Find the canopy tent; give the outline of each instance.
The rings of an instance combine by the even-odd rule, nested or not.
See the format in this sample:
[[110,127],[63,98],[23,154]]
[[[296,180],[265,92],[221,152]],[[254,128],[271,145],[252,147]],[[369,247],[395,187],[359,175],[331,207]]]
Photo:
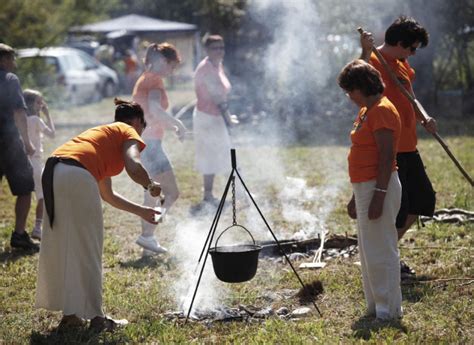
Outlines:
[[193,33],[197,31],[197,27],[192,24],[162,20],[150,17],[135,14],[131,14],[120,17],[81,26],[76,26],[70,29],[70,33],[102,33],[106,34],[111,32],[124,30],[130,32],[140,33],[151,32],[189,32]]

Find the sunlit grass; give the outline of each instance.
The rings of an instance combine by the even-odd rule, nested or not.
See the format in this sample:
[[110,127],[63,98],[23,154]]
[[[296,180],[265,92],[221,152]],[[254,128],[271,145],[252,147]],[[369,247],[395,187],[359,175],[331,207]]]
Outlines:
[[[359,343],[367,340],[372,343],[472,343],[474,339],[472,298],[473,290],[472,280],[442,281],[403,286],[403,306],[405,315],[401,323],[378,325],[362,319],[364,304],[359,267],[351,263],[358,258],[331,260],[323,271],[299,271],[304,281],[321,280],[326,292],[316,301],[324,316],[320,318],[314,310],[312,315],[299,321],[286,321],[273,317],[260,323],[191,323],[184,325],[164,319],[163,313],[178,309],[172,287],[173,282],[180,278],[182,268],[179,263],[180,253],[176,252],[163,259],[146,261],[140,260],[140,249],[133,243],[140,230],[140,222],[136,217],[104,205],[105,237],[104,260],[104,308],[111,316],[129,319],[130,325],[114,334],[93,335],[86,330],[59,335],[51,331],[59,321],[59,314],[33,309],[38,255],[18,256],[10,251],[9,237],[13,227],[14,200],[11,196],[6,181],[2,180],[0,187],[0,335],[1,343],[152,343]],[[289,183],[286,177],[304,179],[308,190],[316,191],[313,199],[304,200],[297,206],[319,217],[329,204],[325,227],[330,233],[355,234],[355,223],[346,216],[345,206],[351,192],[346,173],[347,145],[290,146],[272,145],[253,146],[238,138],[238,131],[236,136],[239,168],[274,231],[283,237],[300,230],[299,225],[285,219],[282,214],[283,209],[296,200],[282,200],[281,191]],[[432,278],[474,278],[472,224],[460,225],[427,223],[423,228],[413,227],[401,244],[401,256],[422,275]],[[288,289],[298,289],[299,285],[288,265],[261,259],[255,278],[247,283],[231,285],[223,283],[219,286],[228,291],[224,303],[229,306],[247,305],[297,308],[299,302],[293,298],[269,302],[268,294]],[[165,246],[172,245],[180,223],[190,219],[189,208],[201,199],[201,178],[193,169],[193,141],[178,142],[172,135],[168,135],[165,144],[175,168],[182,196],[159,229],[157,235]],[[438,144],[431,137],[423,137],[418,146],[437,193],[437,208],[457,207],[473,210],[473,192]],[[57,139],[45,142],[46,153],[88,126],[111,121],[113,106],[109,99],[91,106],[53,112],[59,126]],[[449,124],[441,134],[468,171],[474,172],[474,137],[463,129],[473,127],[473,120],[465,120],[462,125]],[[124,173],[112,180],[117,191],[140,203],[143,191],[135,186]],[[221,193],[226,177],[219,177],[216,182],[216,196]],[[238,218],[253,225],[251,217],[242,212]],[[263,227],[253,234],[261,239],[267,230]],[[335,188],[335,196],[323,196],[329,187]],[[231,222],[228,208],[221,222]],[[31,213],[27,224],[30,230],[34,219]]]

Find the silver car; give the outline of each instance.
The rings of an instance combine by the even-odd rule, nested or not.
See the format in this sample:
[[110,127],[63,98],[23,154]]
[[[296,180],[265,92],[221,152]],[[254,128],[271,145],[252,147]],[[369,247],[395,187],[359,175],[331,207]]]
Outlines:
[[41,49],[37,48],[21,49],[17,51],[18,59],[18,66],[19,70],[29,69],[29,72],[34,80],[45,86],[53,86],[61,87],[66,101],[76,104],[81,104],[91,101],[97,101],[104,97],[109,97],[114,95],[118,88],[119,82],[117,73],[113,70],[97,61],[92,57],[86,53],[77,49],[66,47],[51,47]]

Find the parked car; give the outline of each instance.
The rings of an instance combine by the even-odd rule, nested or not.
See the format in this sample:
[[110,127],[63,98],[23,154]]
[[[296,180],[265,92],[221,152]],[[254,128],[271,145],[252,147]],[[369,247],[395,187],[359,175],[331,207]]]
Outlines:
[[119,82],[117,73],[113,70],[97,61],[86,53],[77,49],[66,47],[51,47],[42,49],[36,48],[22,49],[18,50],[18,63],[19,71],[28,71],[29,76],[40,86],[58,87],[62,89],[63,95],[67,101],[76,104],[99,100],[103,97],[108,97],[113,96],[118,88]]

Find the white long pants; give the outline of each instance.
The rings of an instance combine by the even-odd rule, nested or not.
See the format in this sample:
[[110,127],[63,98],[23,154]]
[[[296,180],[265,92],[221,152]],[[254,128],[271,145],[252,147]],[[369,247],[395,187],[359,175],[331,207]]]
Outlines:
[[355,198],[357,214],[358,238],[364,293],[367,304],[367,314],[375,314],[377,318],[384,319],[398,318],[402,316],[400,278],[400,272],[399,253],[397,244],[398,238],[395,223],[397,214],[399,210],[401,201],[401,187],[397,172],[393,172],[388,185],[384,203],[382,216],[375,220],[368,220],[368,209],[373,195],[376,182],[375,180],[359,183],[353,183],[353,189]]

